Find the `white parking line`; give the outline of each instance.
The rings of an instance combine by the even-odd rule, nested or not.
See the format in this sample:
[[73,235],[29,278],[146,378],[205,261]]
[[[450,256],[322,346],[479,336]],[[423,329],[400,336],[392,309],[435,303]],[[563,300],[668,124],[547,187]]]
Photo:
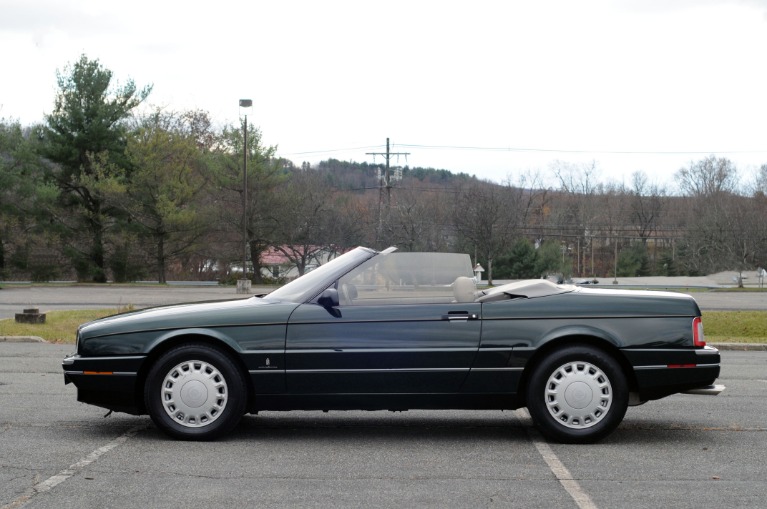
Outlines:
[[103,446],[95,450],[77,462],[71,465],[57,474],[35,485],[25,493],[0,509],[16,509],[22,507],[35,496],[48,491],[65,481],[74,475],[80,470],[94,462],[100,457],[123,443],[138,432],[149,427],[146,425],[140,425],[130,429],[120,436]]
[[[569,471],[558,458],[549,445],[543,440],[538,432],[531,426],[528,430],[528,434],[533,444],[552,472],[580,509],[598,509],[596,505],[573,477]],[[522,408],[514,411],[514,413],[519,420],[525,422],[530,420],[530,415],[526,408]]]

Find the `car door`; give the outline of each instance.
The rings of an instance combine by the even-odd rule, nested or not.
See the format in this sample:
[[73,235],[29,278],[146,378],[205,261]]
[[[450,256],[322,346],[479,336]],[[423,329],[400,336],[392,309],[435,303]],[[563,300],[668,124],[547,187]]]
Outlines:
[[437,253],[386,253],[368,261],[339,279],[332,288],[339,293],[339,306],[306,303],[298,307],[289,319],[286,344],[286,378],[288,391],[298,393],[450,393],[459,391],[479,348],[481,307],[466,290],[465,283],[472,285],[469,255]]
[[317,304],[304,304],[296,309],[289,320],[286,345],[286,376],[288,392],[296,393],[458,393],[479,348],[481,305],[476,303],[426,303],[417,304],[354,306],[340,306],[333,312]]

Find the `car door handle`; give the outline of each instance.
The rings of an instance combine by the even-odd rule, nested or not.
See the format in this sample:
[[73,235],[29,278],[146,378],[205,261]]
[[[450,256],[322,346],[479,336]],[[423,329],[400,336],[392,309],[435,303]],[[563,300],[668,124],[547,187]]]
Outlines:
[[452,311],[447,314],[442,315],[442,320],[453,321],[460,321],[477,320],[479,316],[475,313],[469,313],[464,311],[460,311],[452,312]]

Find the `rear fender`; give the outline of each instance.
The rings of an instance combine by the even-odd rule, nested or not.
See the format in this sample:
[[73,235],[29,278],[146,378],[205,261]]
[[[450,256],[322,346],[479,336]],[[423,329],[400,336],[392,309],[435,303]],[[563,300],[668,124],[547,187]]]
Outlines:
[[598,339],[608,343],[617,349],[622,342],[606,331],[596,327],[585,325],[567,325],[549,331],[539,340],[535,346],[539,348],[543,347],[547,344],[565,338],[574,338],[575,342],[580,337],[589,337]]
[[[549,332],[532,348],[527,351],[529,356],[524,364],[524,370],[518,392],[524,394],[529,377],[536,365],[551,352],[558,348],[578,344],[588,345],[601,349],[613,357],[620,365],[622,370],[626,377],[630,390],[635,391],[638,384],[632,367],[618,347],[622,343],[610,334],[601,329],[595,327],[574,325],[576,326],[564,326]],[[512,356],[518,358],[526,355],[522,349],[515,348]]]

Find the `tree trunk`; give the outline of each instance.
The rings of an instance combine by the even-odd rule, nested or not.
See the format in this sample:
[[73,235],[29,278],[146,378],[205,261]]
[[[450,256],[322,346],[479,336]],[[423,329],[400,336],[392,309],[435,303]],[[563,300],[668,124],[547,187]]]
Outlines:
[[164,236],[160,234],[157,241],[157,251],[156,260],[157,266],[158,280],[159,284],[166,284],[166,269],[165,265],[164,244]]
[[252,281],[256,284],[263,284],[263,277],[261,273],[262,266],[260,262],[260,255],[264,248],[259,242],[254,241],[250,241],[249,244],[251,260],[253,267],[253,272]]
[[488,285],[492,287],[493,285],[493,275],[492,258],[488,256],[487,261],[488,266],[487,270],[488,278]]
[[93,274],[92,278],[93,282],[102,283],[107,283],[103,240],[103,227],[101,223],[97,221],[91,221],[91,229],[93,236],[90,259],[94,266]]

